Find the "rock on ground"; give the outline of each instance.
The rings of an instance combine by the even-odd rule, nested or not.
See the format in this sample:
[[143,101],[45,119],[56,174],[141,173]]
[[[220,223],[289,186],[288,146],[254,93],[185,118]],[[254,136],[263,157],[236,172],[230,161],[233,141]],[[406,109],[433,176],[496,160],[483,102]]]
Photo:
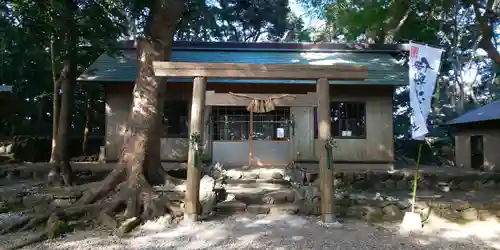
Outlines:
[[206,175],[201,178],[200,183],[200,188],[199,199],[201,206],[201,216],[204,217],[208,216],[213,210],[216,200],[216,192],[214,191],[215,185],[216,184],[215,179],[207,175]]

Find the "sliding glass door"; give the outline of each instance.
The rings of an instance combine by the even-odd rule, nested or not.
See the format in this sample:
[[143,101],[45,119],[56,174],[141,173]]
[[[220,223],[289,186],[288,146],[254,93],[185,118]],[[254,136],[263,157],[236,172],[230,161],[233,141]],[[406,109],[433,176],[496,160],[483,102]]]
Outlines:
[[271,112],[265,113],[252,113],[247,111],[245,107],[226,107],[218,106],[212,108],[212,116],[211,120],[213,127],[213,157],[214,161],[232,165],[277,165],[288,164],[291,158],[290,151],[290,109],[281,107]]

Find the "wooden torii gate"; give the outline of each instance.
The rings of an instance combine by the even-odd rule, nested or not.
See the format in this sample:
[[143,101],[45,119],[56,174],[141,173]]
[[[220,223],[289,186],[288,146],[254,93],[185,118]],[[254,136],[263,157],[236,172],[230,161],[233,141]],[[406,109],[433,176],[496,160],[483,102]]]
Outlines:
[[[154,61],[153,66],[156,76],[179,78],[194,78],[190,125],[190,134],[198,137],[197,141],[203,141],[203,123],[207,78],[251,79],[294,80],[316,80],[316,88],[318,99],[318,138],[324,147],[320,147],[321,152],[319,164],[320,172],[321,209],[323,223],[330,223],[335,221],[333,182],[333,168],[327,168],[327,144],[330,138],[330,93],[329,80],[365,80],[368,76],[368,70],[367,66],[321,65],[277,64],[251,64],[229,63],[202,63],[180,62],[162,62]],[[195,166],[201,166],[200,156],[196,158],[198,147],[195,143],[190,143],[187,170],[187,179],[185,201],[184,220],[198,221],[198,206],[201,169]]]

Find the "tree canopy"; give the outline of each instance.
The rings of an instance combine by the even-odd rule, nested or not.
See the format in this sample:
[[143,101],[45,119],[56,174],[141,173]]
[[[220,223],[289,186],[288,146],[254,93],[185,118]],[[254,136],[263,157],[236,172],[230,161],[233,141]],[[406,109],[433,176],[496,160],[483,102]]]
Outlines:
[[[417,42],[445,49],[432,117],[432,124],[438,125],[465,111],[498,98],[498,84],[497,35],[498,1],[453,1],[449,0],[429,1],[400,1],[394,0],[380,1],[362,0],[358,1],[336,0],[297,0],[306,10],[306,16],[322,20],[324,24],[318,27],[306,27],[303,18],[292,12],[288,0],[267,1],[262,0],[235,1],[231,0],[188,0],[185,5],[183,16],[176,29],[174,39],[191,41],[290,42],[385,43],[400,43]],[[12,94],[0,93],[0,101],[14,108],[0,111],[0,131],[3,135],[20,134],[49,135],[51,130],[52,112],[51,108],[53,83],[51,65],[50,36],[54,35],[56,79],[60,75],[64,56],[62,33],[63,22],[60,18],[60,1],[55,1],[53,6],[50,1],[34,1],[0,0],[0,41],[1,57],[0,83],[15,86]],[[80,0],[75,15],[78,37],[77,62],[79,73],[103,52],[114,53],[117,41],[143,35],[152,1],[88,1]],[[408,137],[407,91],[403,88],[398,90],[394,100],[397,135]],[[72,115],[72,134],[80,136],[84,125],[87,95],[79,84],[76,90],[75,111]],[[96,90],[91,93],[93,126],[90,134],[103,135],[103,92]],[[406,55],[397,55],[404,63]]]

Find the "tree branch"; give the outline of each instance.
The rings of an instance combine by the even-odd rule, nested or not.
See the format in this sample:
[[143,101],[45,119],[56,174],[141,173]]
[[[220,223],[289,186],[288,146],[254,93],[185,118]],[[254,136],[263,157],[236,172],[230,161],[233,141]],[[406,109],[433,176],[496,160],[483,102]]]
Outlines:
[[[486,15],[482,16],[480,9],[482,7],[478,1],[473,1],[472,3],[477,21],[482,33],[482,38],[479,43],[481,48],[486,51],[489,57],[493,60],[495,64],[500,65],[500,55],[492,41],[494,37],[494,32],[492,24],[489,21]],[[485,12],[491,11],[492,6],[496,5],[495,0],[488,0],[485,8]]]
[[411,4],[409,4],[404,13],[397,23],[393,28],[390,26],[393,26],[396,20],[388,20],[386,25],[390,27],[388,29],[385,33],[383,39],[380,40],[387,44],[388,44],[393,42],[396,35],[400,30],[407,20],[412,10],[413,9]]

